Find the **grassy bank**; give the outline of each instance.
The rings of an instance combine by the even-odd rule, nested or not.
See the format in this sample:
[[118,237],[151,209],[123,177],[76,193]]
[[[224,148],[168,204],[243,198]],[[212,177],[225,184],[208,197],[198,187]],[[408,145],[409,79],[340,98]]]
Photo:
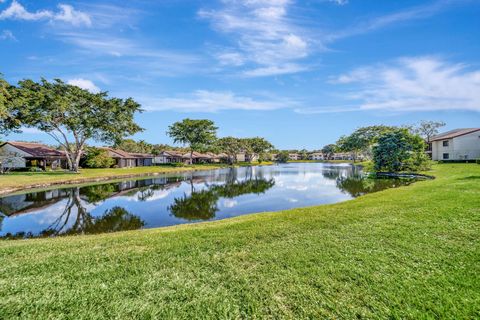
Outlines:
[[0,242],[0,318],[244,318],[438,318],[463,319],[480,317],[480,166],[475,164],[437,164],[430,173],[438,179],[418,182],[407,187],[391,189],[338,204],[245,216],[210,223],[92,236]]
[[[190,171],[197,170],[206,170],[226,167],[226,165],[220,164],[200,164],[191,166],[179,167],[175,167],[166,165],[162,166],[139,167],[131,168],[88,169],[81,169],[80,173],[74,173],[63,171],[33,172],[12,172],[4,175],[0,175],[0,194],[16,191],[25,188],[33,188],[44,187],[55,184],[63,184],[78,183],[126,177],[142,176],[165,173]],[[258,165],[258,163],[238,163],[237,166]],[[265,165],[272,163],[262,163]]]

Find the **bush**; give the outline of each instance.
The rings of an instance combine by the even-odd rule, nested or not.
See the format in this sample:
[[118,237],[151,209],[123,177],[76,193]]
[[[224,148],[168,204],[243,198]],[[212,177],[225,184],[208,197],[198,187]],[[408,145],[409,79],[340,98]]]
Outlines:
[[87,148],[85,164],[87,168],[108,168],[112,167],[115,163],[115,161],[113,158],[109,157],[108,152],[105,150],[93,147]]
[[479,164],[480,164],[480,158],[478,159],[476,159],[476,163]]
[[411,134],[407,129],[398,129],[393,131],[384,133],[378,140],[378,144],[373,149],[373,153],[374,171],[381,171],[396,172],[407,171],[422,171],[428,169],[430,164],[427,156],[424,151],[425,149],[425,143],[420,136]]

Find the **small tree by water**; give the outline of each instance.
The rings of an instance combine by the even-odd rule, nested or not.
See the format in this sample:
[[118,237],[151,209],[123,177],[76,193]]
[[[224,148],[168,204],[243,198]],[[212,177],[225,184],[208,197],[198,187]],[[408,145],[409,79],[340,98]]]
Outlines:
[[398,172],[407,171],[419,171],[427,169],[429,165],[429,161],[425,152],[425,142],[419,135],[415,135],[409,132],[407,129],[402,128],[385,133],[378,139],[378,143],[373,149],[373,154],[374,170],[377,171]]

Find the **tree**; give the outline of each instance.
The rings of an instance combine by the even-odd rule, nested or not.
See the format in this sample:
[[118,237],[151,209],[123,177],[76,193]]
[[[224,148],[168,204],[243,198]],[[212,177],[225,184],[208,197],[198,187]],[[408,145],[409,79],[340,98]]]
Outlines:
[[234,137],[224,137],[224,138],[217,139],[216,144],[221,151],[228,155],[229,163],[232,164],[236,162],[237,160],[237,154],[241,152],[243,148],[243,145],[242,140]]
[[152,153],[153,151],[153,145],[150,144],[143,140],[136,141],[132,139],[123,139],[114,145],[115,148],[126,151],[126,152],[137,153]]
[[338,147],[334,144],[329,144],[325,146],[324,146],[321,151],[327,159],[330,159],[337,151]]
[[351,134],[347,136],[342,136],[337,143],[339,149],[344,152],[348,152],[352,153],[353,161],[355,162],[359,154],[369,154],[371,148],[377,141],[381,135],[385,133],[397,129],[393,127],[381,125],[373,126],[361,127],[357,129]]
[[193,152],[203,149],[214,143],[216,139],[216,130],[218,129],[215,125],[213,121],[205,119],[199,120],[193,120],[187,118],[170,126],[167,133],[174,141],[174,143],[188,144],[190,152],[190,164],[193,164]]
[[15,102],[20,117],[26,126],[36,128],[47,133],[58,142],[65,152],[70,170],[78,173],[80,159],[83,153],[87,140],[91,139],[108,143],[114,143],[126,136],[135,134],[143,129],[134,122],[134,114],[142,111],[139,104],[132,99],[109,98],[107,92],[93,93],[73,85],[69,85],[58,79],[51,82],[44,79],[37,83],[31,80],[19,81],[19,88],[20,93]]
[[282,151],[277,154],[277,162],[281,163],[285,163],[288,162],[289,158],[289,152],[287,151]]
[[445,122],[441,121],[428,121],[422,120],[418,125],[413,127],[413,132],[417,134],[418,134],[425,139],[427,143],[430,143],[430,139],[439,132],[438,129],[445,126],[446,124]]
[[308,151],[305,149],[303,149],[299,151],[301,161],[302,160],[308,160]]
[[5,134],[11,131],[17,131],[21,124],[20,120],[16,114],[15,110],[12,103],[17,93],[17,89],[2,78],[2,74],[0,74],[0,134]]
[[258,157],[261,153],[265,153],[274,148],[274,147],[270,142],[263,138],[259,137],[255,137],[253,138],[249,138],[241,139],[242,143],[243,141],[244,150],[247,156],[249,162],[252,162],[253,158]]
[[400,128],[393,131],[384,133],[378,140],[377,144],[373,149],[373,154],[374,170],[379,171],[397,172],[406,171],[416,171],[425,170],[428,166],[428,160],[424,151],[425,149],[425,141],[418,135],[414,135],[404,128]]
[[86,149],[85,158],[85,165],[90,168],[109,168],[115,164],[115,160],[109,156],[107,151],[103,149],[92,147]]

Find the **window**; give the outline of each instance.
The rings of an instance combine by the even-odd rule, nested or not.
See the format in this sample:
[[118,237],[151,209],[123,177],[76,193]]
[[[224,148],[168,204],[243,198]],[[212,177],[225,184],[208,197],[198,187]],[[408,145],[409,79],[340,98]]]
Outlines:
[[443,153],[443,159],[445,160],[449,159],[449,153]]
[[449,146],[449,142],[450,141],[446,140],[444,141],[443,142],[443,147],[448,147]]

